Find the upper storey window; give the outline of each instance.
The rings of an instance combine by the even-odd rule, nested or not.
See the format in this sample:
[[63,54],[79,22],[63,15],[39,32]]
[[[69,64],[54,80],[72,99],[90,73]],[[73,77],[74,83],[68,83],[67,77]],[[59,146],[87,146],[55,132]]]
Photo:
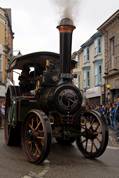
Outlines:
[[83,53],[84,55],[84,63],[89,62],[89,48],[87,47],[85,48],[84,49]]
[[114,43],[115,45],[115,38],[113,36],[110,40],[110,58],[111,60],[114,55],[115,53]]
[[97,55],[101,53],[102,52],[101,43],[101,37],[100,37],[96,39],[95,42],[95,54]]
[[102,64],[100,63],[95,63],[95,86],[97,86],[101,85],[102,81]]
[[85,88],[89,88],[90,86],[90,70],[84,70],[83,75],[83,87]]

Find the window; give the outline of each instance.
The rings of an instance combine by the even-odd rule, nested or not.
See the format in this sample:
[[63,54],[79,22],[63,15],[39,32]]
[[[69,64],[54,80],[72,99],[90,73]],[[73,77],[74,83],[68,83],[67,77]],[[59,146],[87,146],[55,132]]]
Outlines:
[[102,49],[101,48],[101,38],[100,37],[96,39],[95,42],[95,53],[96,55],[100,54]]
[[103,66],[99,65],[99,82],[101,85],[102,81],[102,67]]
[[114,57],[115,51],[114,46],[115,42],[115,38],[113,36],[110,40],[110,59],[112,60],[113,55]]
[[88,70],[84,70],[84,80],[83,84],[84,88],[89,88],[90,86],[90,71]]
[[84,55],[84,63],[89,61],[89,48],[87,47],[85,48],[84,49],[84,53],[83,51]]
[[102,82],[102,65],[100,63],[96,63],[95,66],[95,86],[97,86],[101,84]]

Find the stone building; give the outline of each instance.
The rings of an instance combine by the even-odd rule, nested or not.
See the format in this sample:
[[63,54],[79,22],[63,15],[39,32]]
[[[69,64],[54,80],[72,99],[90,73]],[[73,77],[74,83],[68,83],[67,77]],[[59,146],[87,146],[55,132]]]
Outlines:
[[76,67],[77,68],[73,69],[73,74],[75,75],[74,80],[75,85],[80,89],[82,89],[83,88],[82,83],[83,78],[82,73],[82,67],[83,59],[82,61],[83,57],[82,48],[78,49],[80,50],[74,52],[72,55],[72,59],[76,61],[77,62]]
[[[102,104],[104,101],[104,95],[105,97],[104,88],[104,78],[103,80],[104,72],[104,38],[101,32],[97,32],[82,45],[79,51],[73,53],[78,55],[77,56],[78,60],[78,65],[76,71],[77,71],[78,79],[81,92],[82,91],[84,98],[85,99],[89,101],[93,104],[97,103],[98,104]],[[75,58],[76,58],[76,56],[75,54]]]
[[109,101],[114,101],[117,95],[119,95],[119,10],[117,10],[114,14],[105,21],[98,29],[98,30],[102,32],[104,36],[105,50],[105,84],[107,99]]
[[[5,86],[7,75],[6,76],[6,71],[8,64],[9,61],[8,60],[12,57],[13,47],[13,35],[11,21],[11,9],[7,8],[8,9],[2,8],[0,6],[0,101],[2,101],[4,99],[5,95]],[[12,79],[12,75],[11,73],[11,77]]]

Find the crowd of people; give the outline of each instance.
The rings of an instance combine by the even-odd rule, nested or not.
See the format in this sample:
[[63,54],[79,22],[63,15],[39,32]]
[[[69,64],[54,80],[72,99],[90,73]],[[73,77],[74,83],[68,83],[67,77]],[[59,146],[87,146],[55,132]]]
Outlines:
[[117,138],[119,141],[119,97],[118,95],[115,101],[116,102],[111,103],[107,103],[103,105],[97,105],[95,104],[91,105],[87,105],[90,107],[88,108],[89,110],[94,109],[101,113],[101,115],[103,115],[106,120],[108,126],[116,131]]
[[96,108],[101,114],[105,116],[108,126],[109,126],[116,130],[118,128],[119,118],[119,102],[117,103],[111,103],[104,105],[100,105],[100,106]]

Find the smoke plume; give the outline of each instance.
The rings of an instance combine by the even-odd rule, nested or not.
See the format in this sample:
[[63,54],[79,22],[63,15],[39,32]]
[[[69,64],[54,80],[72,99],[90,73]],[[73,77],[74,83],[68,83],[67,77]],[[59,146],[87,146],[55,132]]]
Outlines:
[[77,20],[79,9],[79,1],[81,0],[53,0],[53,1],[55,5],[55,7],[57,11],[60,16],[59,18],[62,19],[60,18],[67,17],[73,20],[73,21]]

